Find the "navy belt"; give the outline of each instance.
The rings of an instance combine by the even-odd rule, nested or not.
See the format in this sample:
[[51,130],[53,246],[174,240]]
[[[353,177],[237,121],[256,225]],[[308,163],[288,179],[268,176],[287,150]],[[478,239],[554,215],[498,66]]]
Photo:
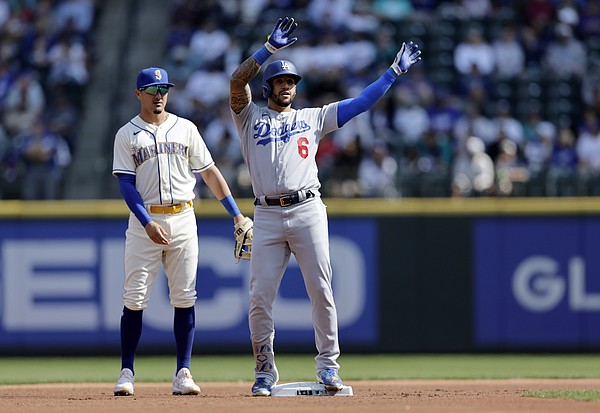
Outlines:
[[[301,196],[300,192],[293,193],[291,194],[287,194],[275,197],[264,197],[264,202],[269,206],[279,206],[284,207],[296,204],[310,198],[312,198],[316,195],[311,191],[309,190],[304,192],[306,197]],[[255,198],[254,203],[255,206],[259,205],[263,205],[259,198]]]

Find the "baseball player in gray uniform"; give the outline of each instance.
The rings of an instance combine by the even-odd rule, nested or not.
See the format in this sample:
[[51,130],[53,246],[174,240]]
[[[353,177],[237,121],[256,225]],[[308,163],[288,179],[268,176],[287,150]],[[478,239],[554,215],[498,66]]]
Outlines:
[[251,389],[254,396],[269,396],[279,377],[275,362],[273,345],[275,333],[272,311],[277,291],[292,253],[298,262],[311,303],[317,353],[316,360],[317,379],[328,391],[338,391],[343,388],[337,360],[340,353],[336,309],[333,296],[326,208],[320,197],[317,165],[315,159],[319,143],[323,136],[341,127],[353,117],[369,109],[390,87],[399,75],[406,73],[411,66],[421,59],[419,47],[411,42],[403,44],[390,68],[356,97],[316,108],[291,109],[301,76],[290,61],[280,60],[270,63],[264,71],[262,81],[263,95],[268,101],[267,107],[260,107],[253,103],[249,83],[259,72],[262,64],[272,55],[296,42],[297,38],[289,37],[298,25],[292,17],[279,19],[263,47],[242,63],[230,77],[230,105],[241,142],[241,150],[250,172],[255,199],[254,224],[254,239],[251,264],[249,323],[255,361],[255,382]]
[[124,304],[120,327],[122,368],[113,394],[128,396],[134,394],[134,360],[142,329],[142,314],[148,303],[154,282],[162,264],[168,281],[170,302],[174,309],[174,330],[177,362],[172,387],[173,394],[193,395],[200,393],[200,388],[193,382],[190,367],[195,328],[196,277],[198,261],[198,241],[196,219],[193,206],[196,173],[200,174],[205,183],[232,216],[235,224],[252,222],[241,214],[220,171],[216,166],[196,126],[191,122],[166,111],[169,89],[174,86],[168,79],[168,73],[163,68],[145,68],[138,74],[135,94],[141,105],[140,113],[119,129],[115,136],[113,173],[119,180],[120,190],[126,203],[131,211],[126,234],[125,255]]

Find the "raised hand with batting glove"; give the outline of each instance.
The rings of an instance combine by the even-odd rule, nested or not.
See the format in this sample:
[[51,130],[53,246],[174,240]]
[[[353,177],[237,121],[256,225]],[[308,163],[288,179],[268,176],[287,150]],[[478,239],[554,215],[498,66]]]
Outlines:
[[407,44],[403,43],[401,48],[396,57],[391,67],[397,75],[403,74],[407,72],[409,68],[421,59],[421,50],[419,50],[419,46],[412,41]]
[[284,18],[279,18],[263,47],[254,53],[253,58],[260,66],[274,54],[294,44],[298,39],[297,37],[291,38],[289,37],[298,25],[293,18],[286,17]]
[[293,18],[284,17],[286,18],[279,18],[272,32],[268,37],[267,41],[264,45],[271,54],[273,54],[290,46],[298,40],[297,38],[290,38],[291,33],[297,28],[297,24]]

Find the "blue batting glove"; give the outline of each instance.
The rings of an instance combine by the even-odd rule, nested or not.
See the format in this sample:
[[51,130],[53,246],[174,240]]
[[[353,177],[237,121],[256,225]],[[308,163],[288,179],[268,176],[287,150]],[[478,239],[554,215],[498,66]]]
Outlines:
[[297,41],[297,38],[290,38],[291,33],[295,30],[298,25],[293,18],[286,17],[284,18],[279,18],[271,34],[268,36],[267,41],[264,45],[268,51],[272,54],[290,46]]
[[417,45],[411,41],[407,44],[403,43],[401,48],[396,57],[391,67],[395,72],[398,75],[402,74],[407,72],[410,67],[421,59],[421,51]]

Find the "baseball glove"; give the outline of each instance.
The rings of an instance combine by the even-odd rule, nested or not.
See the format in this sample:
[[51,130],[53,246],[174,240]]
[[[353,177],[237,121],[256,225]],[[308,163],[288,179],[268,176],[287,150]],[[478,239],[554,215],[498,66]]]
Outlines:
[[236,223],[234,229],[235,246],[234,249],[234,256],[236,259],[251,260],[251,255],[253,236],[253,222],[250,218],[246,217],[244,219]]

